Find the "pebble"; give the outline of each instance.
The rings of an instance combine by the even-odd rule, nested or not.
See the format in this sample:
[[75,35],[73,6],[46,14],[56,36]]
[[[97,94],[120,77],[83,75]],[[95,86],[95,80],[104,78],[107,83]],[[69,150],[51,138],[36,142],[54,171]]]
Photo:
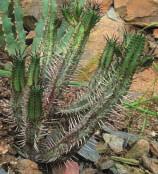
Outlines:
[[122,152],[123,150],[124,139],[121,138],[117,136],[108,134],[103,134],[103,138],[105,142],[106,143],[107,143],[114,153],[118,154]]
[[149,147],[150,149],[149,142],[146,140],[142,139],[138,141],[127,153],[125,157],[128,158],[138,159],[143,158],[141,157],[145,154],[148,154],[149,152]]

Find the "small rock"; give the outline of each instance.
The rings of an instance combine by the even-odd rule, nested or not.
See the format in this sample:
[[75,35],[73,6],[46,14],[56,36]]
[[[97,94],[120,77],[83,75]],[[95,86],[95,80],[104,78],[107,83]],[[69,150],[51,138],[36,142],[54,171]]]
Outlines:
[[99,154],[105,153],[107,150],[107,144],[105,143],[99,143],[96,145],[96,149]]
[[[144,70],[138,73],[134,76],[134,81],[131,86],[131,90],[135,91],[136,92],[145,93],[146,91],[151,92],[153,92],[153,85],[154,81],[155,83],[155,89],[154,89],[155,91],[158,90],[158,83],[157,81],[156,83],[155,80],[157,77],[157,73],[152,69],[154,68],[150,67],[148,68],[147,68]],[[155,54],[153,55],[157,54],[157,58],[158,56],[158,49],[155,50],[155,51],[157,50],[157,53],[153,53]],[[141,119],[141,123],[142,125],[142,121]],[[152,48],[154,48],[153,46]]]
[[93,136],[91,139],[90,137],[90,140],[79,150],[78,154],[84,158],[93,162],[95,162],[99,160],[100,156],[96,149],[96,146],[97,142],[94,138]]
[[158,39],[158,28],[157,28],[153,30],[153,35],[155,39]]
[[0,174],[7,174],[9,172],[7,172],[2,168],[0,168]]
[[125,157],[127,158],[131,158],[136,159],[142,158],[142,156],[149,153],[149,142],[143,139],[141,140],[139,140],[127,153]]
[[121,138],[114,135],[106,134],[105,135],[104,133],[103,138],[106,144],[107,143],[108,144],[111,149],[112,149],[114,153],[118,154],[122,152],[123,150],[124,139]]
[[81,173],[82,174],[96,174],[97,172],[97,170],[92,168],[88,168],[84,169]]
[[102,170],[106,170],[114,166],[114,162],[115,161],[104,158],[101,158],[97,163],[97,166]]
[[157,43],[152,41],[147,42],[149,43],[150,49],[154,51],[153,53],[154,57],[158,58],[158,52]]
[[132,167],[131,167],[117,163],[115,165],[117,170],[117,174],[143,174],[147,173],[142,170],[138,168]]
[[4,155],[0,155],[0,164],[1,166],[5,164],[10,164],[14,166],[15,165],[17,165],[17,160],[14,156],[6,154]]
[[124,165],[122,165],[118,163],[116,163],[115,166],[115,168],[111,168],[111,171],[115,174],[115,173],[120,174],[130,174],[126,166]]
[[24,15],[27,16],[33,16],[37,19],[39,19],[41,14],[41,4],[39,0],[25,0],[21,1],[21,4],[24,11]]
[[9,150],[9,145],[3,141],[0,143],[0,155],[2,155],[6,154]]
[[151,142],[150,145],[150,150],[154,156],[155,155],[157,158],[158,156],[158,143],[156,142]]
[[149,170],[154,174],[158,174],[158,159],[156,159],[148,158],[148,157],[144,155],[142,159],[143,159],[143,163],[144,167],[145,167]]
[[118,15],[113,7],[112,7],[108,10],[107,15],[108,17],[113,20],[116,21],[118,20]]
[[41,174],[43,173],[39,170],[38,165],[34,162],[30,160],[24,159],[20,160],[19,160],[17,165],[17,169],[20,174]]

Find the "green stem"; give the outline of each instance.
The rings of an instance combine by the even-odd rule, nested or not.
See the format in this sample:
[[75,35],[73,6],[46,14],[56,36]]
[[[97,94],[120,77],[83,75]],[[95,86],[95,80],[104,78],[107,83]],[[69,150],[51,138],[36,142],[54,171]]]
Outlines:
[[124,158],[123,157],[111,156],[111,159],[115,161],[119,162],[130,165],[138,166],[139,165],[139,161],[134,159]]
[[10,78],[12,76],[12,72],[7,70],[1,70],[0,68],[0,77],[5,77]]
[[127,108],[135,110],[144,114],[146,114],[150,116],[150,117],[155,116],[153,117],[158,117],[158,113],[147,109],[142,108],[138,106],[133,105],[129,103],[124,103],[124,106]]

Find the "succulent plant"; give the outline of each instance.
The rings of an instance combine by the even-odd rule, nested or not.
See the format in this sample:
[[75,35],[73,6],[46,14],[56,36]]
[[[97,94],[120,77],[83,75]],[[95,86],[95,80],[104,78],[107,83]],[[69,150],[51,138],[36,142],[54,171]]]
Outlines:
[[[11,83],[11,112],[8,118],[10,122],[17,127],[14,129],[15,135],[15,142],[18,152],[26,158],[41,162],[54,162],[60,160],[64,160],[75,152],[93,135],[95,131],[106,117],[110,117],[111,112],[113,112],[118,104],[121,104],[121,99],[126,95],[131,83],[133,76],[140,64],[143,57],[145,38],[142,34],[133,33],[129,34],[125,34],[123,42],[119,42],[114,38],[107,38],[104,50],[100,58],[100,62],[96,71],[92,78],[86,85],[73,80],[80,60],[89,36],[90,32],[93,28],[100,18],[100,12],[99,3],[92,1],[80,0],[76,0],[65,2],[62,8],[63,19],[60,26],[57,21],[57,5],[55,0],[42,0],[42,18],[37,22],[35,30],[36,35],[30,48],[25,44],[26,34],[23,25],[23,19],[22,10],[20,6],[19,0],[12,0],[14,19],[9,18],[8,12],[10,0],[0,0],[0,10],[3,14],[2,19],[2,24],[6,45],[5,49],[8,53],[12,61],[12,71],[4,70],[0,70],[0,75],[9,78]],[[81,89],[76,95],[75,99],[69,103],[64,103],[64,97],[69,91],[71,86]]]

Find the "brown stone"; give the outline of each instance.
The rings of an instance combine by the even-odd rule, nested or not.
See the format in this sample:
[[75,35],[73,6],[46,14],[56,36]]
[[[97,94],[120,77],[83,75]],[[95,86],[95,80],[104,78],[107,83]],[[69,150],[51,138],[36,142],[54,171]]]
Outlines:
[[124,8],[127,4],[129,0],[114,0],[114,5],[115,9],[117,9],[124,6]]
[[150,145],[150,150],[153,155],[157,157],[158,157],[158,143],[156,142],[151,142]]
[[158,159],[148,158],[148,157],[144,155],[143,158],[143,163],[144,167],[145,167],[149,170],[154,174],[158,174]]
[[10,155],[6,154],[4,155],[0,155],[0,165],[2,166],[4,164],[10,164],[14,166],[18,165],[17,164],[17,158],[16,160],[15,156]]
[[106,170],[114,166],[115,164],[113,160],[108,159],[104,157],[100,157],[102,158],[97,162],[97,166],[102,170]]
[[153,30],[153,35],[155,39],[158,39],[158,28],[157,28]]
[[152,41],[147,42],[149,43],[149,45],[150,49],[154,51],[153,54],[157,59],[158,57],[158,50],[157,43]]
[[9,151],[9,146],[5,141],[1,141],[0,146],[0,155],[4,155],[5,154]]
[[156,91],[158,90],[158,85],[157,81],[156,83],[155,80],[157,77],[157,72],[152,69],[154,68],[148,68],[144,70],[136,74],[135,74],[133,82],[130,89],[133,91],[142,92],[140,93],[145,93],[149,92],[147,93],[153,92],[153,87],[154,89],[154,91],[157,93]]
[[96,145],[96,149],[99,154],[105,153],[107,150],[107,144],[103,143],[99,143]]
[[117,11],[121,17],[124,17],[126,15],[127,7],[126,7],[129,0],[114,0],[114,6]]
[[115,154],[119,154],[124,151],[123,150],[124,139],[121,138],[115,135],[111,135],[111,134],[104,133],[103,136],[103,138],[105,142]]
[[154,0],[140,0],[142,1],[136,0],[114,0],[114,4],[116,9],[122,18],[123,16],[125,20],[130,22],[133,23],[144,26],[145,25],[147,25],[153,22],[157,22],[158,18],[158,1]]
[[37,19],[39,19],[41,14],[41,4],[39,0],[22,0],[21,3],[24,11],[24,15],[27,16],[33,16]]
[[34,162],[30,160],[24,159],[20,160],[19,159],[17,166],[18,172],[21,174],[42,174],[42,173],[39,169],[37,164]]
[[[40,17],[41,11],[41,5],[40,0],[21,0],[21,3],[24,10],[25,15],[33,16],[38,19]],[[101,12],[103,13],[107,12],[107,11],[113,3],[113,0],[99,0],[96,2],[100,3],[101,8]],[[57,0],[57,4],[60,5],[62,4],[63,0]]]
[[102,1],[101,6],[102,13],[108,12],[106,11],[109,10],[110,6],[113,4],[113,0],[99,0]]
[[[21,3],[24,11],[24,15],[27,16],[33,16],[37,19],[39,19],[41,15],[41,1],[39,0],[21,0]],[[57,4],[60,5],[62,4],[62,0],[57,0]]]
[[79,67],[81,67],[79,70],[80,73],[77,76],[77,80],[83,81],[88,80],[92,77],[91,76],[96,69],[98,64],[99,58],[106,44],[106,39],[107,37],[111,38],[114,36],[120,38],[118,39],[122,39],[124,32],[124,27],[125,29],[124,23],[121,19],[115,20],[115,21],[107,17],[109,16],[105,15],[104,15],[100,21],[95,27],[91,33],[83,55],[81,59],[81,61]]
[[97,170],[92,168],[87,168],[83,170],[82,173],[83,174],[96,174],[97,172]]
[[[141,169],[129,166],[120,164],[118,163],[116,163],[116,168],[118,173],[121,174],[145,174],[146,172]],[[149,172],[146,173],[151,174]]]
[[141,140],[139,140],[127,153],[125,157],[128,158],[138,159],[143,157],[143,155],[145,155],[149,153],[149,142],[143,139]]

